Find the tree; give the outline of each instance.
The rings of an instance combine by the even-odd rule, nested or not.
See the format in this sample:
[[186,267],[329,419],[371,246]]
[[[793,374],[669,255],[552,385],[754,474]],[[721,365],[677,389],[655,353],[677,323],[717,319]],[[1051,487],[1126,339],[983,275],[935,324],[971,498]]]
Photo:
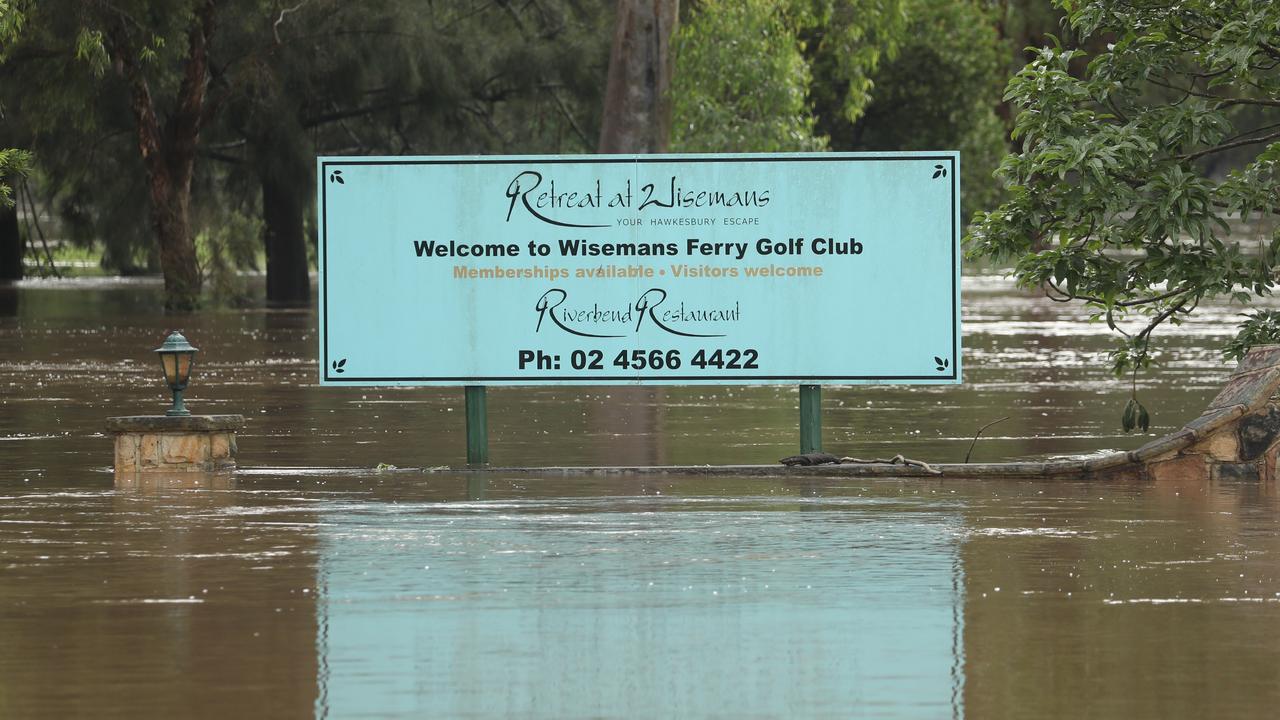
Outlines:
[[[0,280],[20,280],[23,276],[23,243],[19,231],[17,214],[14,201],[12,184],[14,179],[22,178],[29,171],[30,155],[24,150],[0,148]],[[17,38],[25,21],[25,15],[21,9],[7,0],[0,0],[0,61],[3,61],[8,48]],[[0,118],[4,109],[0,106]]]
[[[1002,41],[1007,71],[1003,74],[1001,85],[1006,84],[1011,76],[1034,59],[1035,51],[1059,38],[1062,44],[1073,47],[1072,38],[1062,37],[1065,23],[1062,10],[1046,0],[986,0],[994,22],[994,29]],[[1012,131],[1015,113],[1011,102],[1001,99],[996,106],[996,111],[1005,126],[1006,134]]]
[[[1225,296],[1243,304],[1275,290],[1280,232],[1255,223],[1259,218],[1273,223],[1280,210],[1280,4],[1267,0],[1186,0],[1176,3],[1124,0],[1057,0],[1079,37],[1110,40],[1077,78],[1068,69],[1085,51],[1046,47],[1009,83],[1005,96],[1022,108],[1013,131],[1023,150],[1007,157],[999,169],[1011,199],[996,210],[976,215],[968,242],[973,257],[1017,260],[1012,273],[1023,286],[1042,288],[1053,300],[1081,303],[1121,336],[1111,358],[1116,373],[1136,372],[1152,363],[1152,334],[1166,322],[1177,323],[1207,298]],[[1280,319],[1272,312],[1251,313],[1225,352],[1238,358],[1251,344],[1280,341]],[[1123,416],[1125,430],[1147,426],[1147,413],[1133,394]],[[1246,148],[1251,154],[1229,172],[1214,160]]]
[[[218,0],[213,40],[206,43],[206,81],[198,134],[181,133],[196,144],[187,191],[187,236],[193,239],[200,272],[216,291],[235,269],[254,266],[257,239],[266,250],[268,303],[301,304],[308,300],[309,215],[314,196],[314,157],[318,154],[428,154],[512,152],[589,152],[596,149],[611,10],[606,4],[563,0],[528,2],[480,0],[425,4],[412,0],[265,2],[261,0]],[[80,0],[71,12],[32,2],[27,34],[0,66],[0,102],[16,109],[0,122],[0,142],[35,148],[41,163],[32,189],[43,205],[59,215],[65,238],[102,247],[104,268],[125,273],[160,271],[163,265],[156,233],[145,221],[153,174],[142,158],[130,75],[109,30],[127,14],[129,36],[139,43],[137,66],[152,96],[163,155],[179,163],[190,143],[174,143],[178,102],[190,54],[190,31],[203,3]]]
[[[215,106],[206,100],[210,76],[209,55],[218,7],[217,0],[178,2],[81,0],[71,4],[25,3],[26,33],[5,59],[6,70],[48,65],[41,74],[67,73],[76,60],[79,77],[68,84],[46,82],[18,100],[37,122],[63,123],[85,129],[97,120],[93,104],[122,100],[132,124],[135,151],[144,168],[151,224],[165,281],[166,308],[185,311],[197,307],[201,282],[190,221],[190,190],[201,129]],[[34,127],[30,130],[38,135],[44,128]],[[70,150],[82,154],[82,146]]]
[[826,144],[814,134],[814,121],[807,98],[812,75],[785,5],[767,0],[705,0],[679,34],[678,70],[673,83],[675,113],[674,146],[679,151],[714,152],[767,152],[821,150]]
[[267,303],[299,305],[309,302],[305,219],[314,196],[313,167],[316,154],[387,154],[591,151],[595,146],[600,79],[606,46],[598,38],[606,13],[596,5],[557,0],[528,3],[477,1],[426,6],[405,0],[379,0],[358,4],[328,0],[273,13],[267,22],[250,17],[226,29],[224,44],[232,57],[241,57],[235,77],[228,78],[229,98],[211,142],[210,155],[228,163],[232,192],[248,207],[260,209],[267,262]]
[[12,189],[6,181],[10,178],[21,178],[27,172],[29,165],[29,154],[24,151],[9,149],[0,151],[0,281],[22,279],[24,275],[23,259],[24,253],[24,245],[19,229],[17,211],[12,196]]
[[[102,44],[90,33],[79,35],[84,28],[77,13],[49,11],[49,6],[27,2],[10,6],[35,10],[24,14],[23,36],[0,52],[0,106],[7,110],[0,119],[0,143],[26,146],[40,159],[26,188],[45,209],[61,214],[66,235],[81,241],[98,240],[103,250],[105,267],[131,273],[138,248],[154,247],[154,238],[147,226],[146,185],[142,175],[135,128],[124,88],[117,73],[109,73]],[[158,253],[152,253],[156,270],[159,266]]]
[[908,0],[908,24],[895,56],[881,62],[871,77],[873,84],[872,99],[855,122],[834,111],[819,115],[818,127],[830,137],[830,149],[848,151],[961,150],[963,204],[967,210],[988,209],[999,203],[999,186],[992,174],[1006,152],[1004,128],[996,111],[1002,86],[1007,80],[1006,59],[989,11],[977,0]]
[[181,79],[166,117],[162,120],[152,90],[152,79],[144,63],[153,56],[159,35],[124,12],[111,7],[100,20],[106,31],[88,30],[103,33],[106,52],[121,67],[129,89],[130,105],[136,125],[138,147],[147,175],[152,227],[155,233],[165,285],[165,305],[168,310],[188,311],[199,307],[201,280],[190,219],[191,187],[201,129],[216,107],[206,96],[210,73],[209,54],[217,13],[216,0],[200,0],[189,12],[186,34],[187,50],[179,59]]
[[907,29],[909,6],[908,0],[791,0],[798,13],[798,35],[815,80],[810,89],[810,99],[819,118],[819,133],[827,133],[821,119],[840,117],[849,122],[856,121],[871,101],[875,90],[873,75],[882,62],[896,56]]
[[11,178],[23,178],[30,169],[30,152],[18,149],[0,149],[0,207],[12,207],[14,203],[12,184],[7,181]]
[[671,115],[672,65],[671,41],[676,31],[679,12],[679,0],[622,0],[618,3],[614,37],[609,62],[599,149],[603,153],[643,153],[666,152],[670,141]]
[[885,56],[893,56],[906,22],[904,0],[741,0],[704,0],[680,34],[673,93],[675,97],[675,146],[683,151],[806,151],[826,148],[826,136],[818,121],[824,113],[851,121],[860,116],[872,95],[871,74]]
[[[0,208],[11,208],[13,204],[12,188],[7,179],[23,176],[29,168],[30,156],[25,150],[0,148]],[[22,8],[10,0],[0,0],[0,63],[7,56],[14,42],[18,39],[26,21],[26,16]],[[0,107],[0,118],[4,116],[3,107]]]
[[[191,191],[201,130],[217,107],[206,95],[210,79],[210,52],[218,11],[218,0],[196,0],[191,4],[138,2],[114,4],[89,0],[81,3],[82,25],[77,36],[77,54],[101,73],[112,62],[123,79],[128,93],[128,105],[135,124],[137,148],[145,169],[151,221],[165,283],[165,305],[167,310],[188,311],[199,307],[201,279],[191,222]],[[165,87],[166,70],[177,75],[177,86]],[[183,48],[175,53],[167,49],[175,45]]]

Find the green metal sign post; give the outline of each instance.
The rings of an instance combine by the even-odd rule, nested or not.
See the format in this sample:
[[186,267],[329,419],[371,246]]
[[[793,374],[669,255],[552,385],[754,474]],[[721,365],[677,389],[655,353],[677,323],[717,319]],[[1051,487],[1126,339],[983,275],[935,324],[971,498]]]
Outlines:
[[800,450],[801,454],[822,452],[821,426],[821,386],[814,384],[803,384],[799,386],[800,396]]
[[486,387],[482,385],[469,385],[464,387],[465,399],[466,433],[466,446],[467,464],[472,465],[488,464],[488,445],[486,391]]

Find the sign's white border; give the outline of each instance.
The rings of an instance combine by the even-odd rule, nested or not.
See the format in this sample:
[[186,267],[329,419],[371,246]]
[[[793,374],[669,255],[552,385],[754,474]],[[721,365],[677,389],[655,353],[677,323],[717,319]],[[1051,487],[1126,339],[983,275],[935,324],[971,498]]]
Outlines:
[[[320,297],[319,350],[322,383],[354,385],[473,384],[500,383],[510,385],[564,384],[579,385],[630,383],[678,385],[691,383],[748,384],[755,382],[842,383],[875,383],[954,384],[960,382],[961,370],[960,246],[958,153],[901,152],[897,153],[849,153],[666,155],[462,156],[411,157],[318,157],[319,205],[318,209]],[[463,376],[358,376],[332,373],[328,343],[327,184],[324,180],[332,170],[355,166],[433,165],[490,165],[619,164],[739,162],[827,162],[906,161],[917,162],[927,160],[946,164],[951,200],[951,355],[948,372],[931,375],[715,375],[711,374],[677,375],[666,373],[649,377],[639,374],[581,376],[567,375],[530,377],[526,375]]]

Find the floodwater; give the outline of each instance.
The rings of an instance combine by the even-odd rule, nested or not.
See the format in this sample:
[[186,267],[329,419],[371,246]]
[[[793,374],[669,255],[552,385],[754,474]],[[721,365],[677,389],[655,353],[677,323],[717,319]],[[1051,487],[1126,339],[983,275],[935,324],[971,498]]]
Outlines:
[[[195,413],[245,413],[236,483],[201,490],[113,489],[105,417],[162,411],[168,402],[152,352],[174,321],[152,312],[160,292],[152,282],[97,280],[0,287],[0,718],[129,717],[572,717],[1183,718],[1271,716],[1280,700],[1280,509],[1274,480],[1243,484],[716,478],[423,473],[419,470],[463,462],[461,390],[316,387],[314,317],[307,312],[214,312],[184,320],[181,329],[202,350],[187,401]],[[960,387],[836,387],[823,392],[827,450],[864,458],[897,454],[937,463],[962,460],[978,427],[1002,417],[973,447],[975,462],[1133,448],[1146,440],[1117,430],[1127,385],[1105,370],[1106,335],[1067,307],[1020,294],[998,278],[974,277],[965,284],[965,384]],[[787,387],[491,388],[491,458],[500,465],[769,463],[796,450],[797,396]],[[1139,391],[1161,434],[1198,414],[1229,370],[1213,349],[1231,332],[1238,306],[1215,306],[1170,333],[1162,372],[1139,377]]]

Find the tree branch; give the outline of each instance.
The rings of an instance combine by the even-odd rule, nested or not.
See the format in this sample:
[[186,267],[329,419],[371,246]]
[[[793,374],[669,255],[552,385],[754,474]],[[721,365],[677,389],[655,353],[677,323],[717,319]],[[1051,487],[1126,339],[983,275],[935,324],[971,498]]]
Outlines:
[[137,63],[134,50],[128,38],[128,30],[121,15],[120,21],[111,27],[107,35],[113,55],[118,59],[130,91],[130,107],[135,120],[141,157],[150,174],[168,176],[168,169],[163,160],[160,125],[148,83]]
[[1280,132],[1270,133],[1270,134],[1253,138],[1248,138],[1241,140],[1222,144],[1193,153],[1177,156],[1179,160],[1190,161],[1211,154],[1235,148],[1266,142],[1280,138]]
[[1227,142],[1231,142],[1253,134],[1270,130],[1280,128],[1280,122],[1255,128],[1224,139]]
[[343,120],[372,114],[384,111],[413,105],[421,102],[425,99],[419,95],[412,98],[369,105],[343,110],[338,110],[301,119],[302,127],[309,129],[322,125]]
[[[1183,286],[1174,290],[1154,296],[1132,300],[1110,303],[1109,306],[1127,308],[1156,303],[1191,291],[1193,287]],[[1046,280],[1046,284],[1061,296],[1059,299],[1045,293],[1052,300],[1063,302],[1078,300],[1105,305],[1109,305],[1104,299],[1092,296],[1069,293],[1061,289],[1057,284]]]
[[548,88],[548,91],[553,99],[559,111],[569,124],[571,128],[583,143],[585,147],[589,148],[593,145],[581,127],[573,116],[565,103],[554,88]]
[[1134,338],[1140,340],[1147,338],[1154,329],[1185,306],[1185,301],[1172,305],[1154,317],[1140,333]]
[[[1232,210],[1233,206],[1226,202],[1221,200],[1210,200],[1211,204],[1215,207],[1228,210]],[[1261,208],[1273,214],[1280,215],[1280,205]]]
[[1193,88],[1187,88],[1179,87],[1171,83],[1151,77],[1148,81],[1156,85],[1192,96],[1218,101],[1220,103],[1219,108],[1237,105],[1254,105],[1272,107],[1280,107],[1280,100],[1249,98],[1229,98],[1209,93],[1197,91]]
[[307,4],[308,0],[302,0],[298,4],[291,8],[286,8],[282,9],[278,17],[274,22],[272,26],[272,31],[276,46],[281,45],[281,39],[279,33],[279,27],[285,19],[286,15],[297,11]]
[[214,32],[216,12],[216,0],[205,0],[197,11],[196,20],[188,31],[189,48],[177,97],[177,105],[165,128],[167,141],[170,145],[168,154],[171,163],[178,163],[179,167],[174,168],[176,177],[180,179],[190,175],[190,165],[194,155],[205,113],[205,103],[209,72],[208,52],[210,40]]
[[200,155],[222,162],[235,165],[240,165],[244,163],[243,159],[209,148],[202,148],[199,152]]
[[1261,99],[1253,98],[1230,98],[1226,99],[1222,99],[1223,103],[1222,107],[1227,107],[1237,105],[1252,105],[1268,107],[1280,107],[1280,100]]

